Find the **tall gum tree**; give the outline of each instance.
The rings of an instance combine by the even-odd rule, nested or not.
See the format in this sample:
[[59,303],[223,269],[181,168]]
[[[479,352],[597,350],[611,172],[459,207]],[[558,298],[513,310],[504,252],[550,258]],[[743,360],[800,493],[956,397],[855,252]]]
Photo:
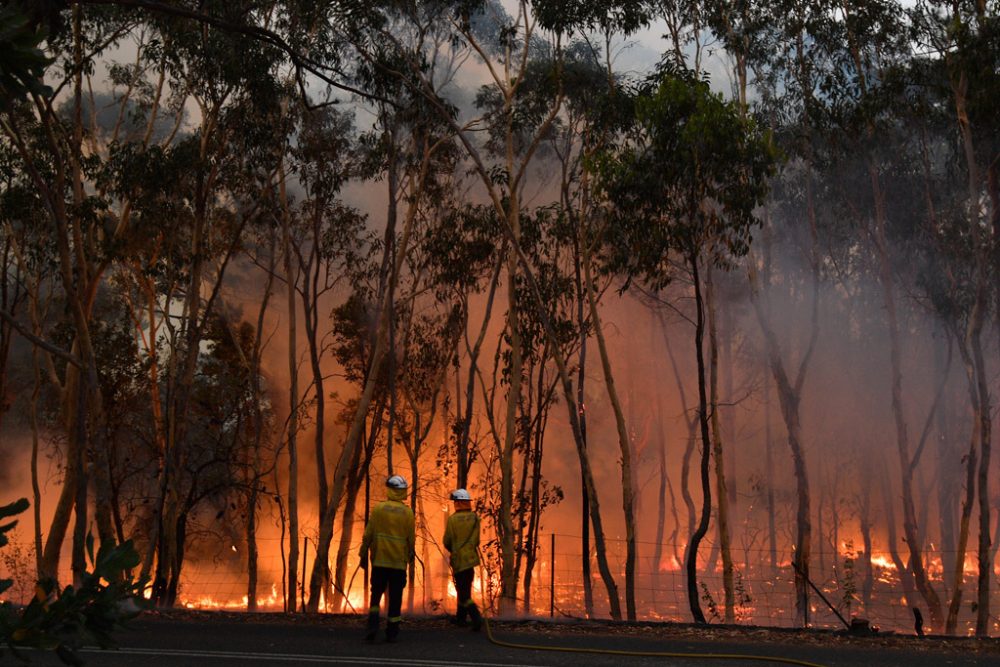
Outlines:
[[695,622],[706,623],[697,586],[697,547],[707,531],[712,507],[709,468],[711,448],[704,341],[706,330],[703,273],[707,265],[725,267],[749,250],[750,230],[757,222],[753,211],[766,194],[766,180],[772,172],[774,159],[770,145],[754,124],[740,113],[739,107],[710,92],[707,84],[693,75],[660,74],[636,99],[635,128],[620,150],[603,155],[596,164],[609,205],[606,213],[610,220],[601,251],[608,270],[643,282],[654,289],[660,289],[676,276],[671,260],[676,258],[690,278],[695,298],[695,355],[698,362],[702,500],[701,517],[688,545],[686,559],[688,602]]

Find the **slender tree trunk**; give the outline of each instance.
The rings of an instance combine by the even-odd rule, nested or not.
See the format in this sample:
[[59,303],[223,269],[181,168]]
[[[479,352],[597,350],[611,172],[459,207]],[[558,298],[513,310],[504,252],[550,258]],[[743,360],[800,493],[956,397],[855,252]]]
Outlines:
[[88,497],[89,477],[86,470],[86,453],[84,449],[86,441],[86,405],[88,400],[85,382],[80,382],[77,388],[78,397],[77,402],[76,437],[80,445],[72,464],[76,467],[76,491],[74,501],[74,520],[72,555],[71,561],[74,585],[80,588],[87,567],[85,546],[89,523],[88,518]]
[[730,624],[735,623],[735,599],[729,525],[729,497],[727,492],[718,399],[718,377],[719,351],[716,321],[716,302],[713,269],[709,266],[706,271],[706,306],[708,317],[710,360],[710,422],[712,429],[712,446],[718,508],[717,513],[717,527],[719,535],[719,544],[723,565],[723,578],[725,602],[724,617],[725,622]]
[[653,601],[660,587],[660,574],[662,566],[664,539],[664,528],[666,517],[666,505],[667,485],[669,481],[666,462],[666,436],[663,423],[662,410],[658,410],[657,414],[658,438],[659,436],[658,457],[659,486],[657,493],[657,517],[653,563],[652,579]]
[[991,507],[989,501],[989,470],[992,446],[991,434],[992,420],[989,390],[989,372],[986,367],[981,340],[982,329],[987,318],[989,290],[997,288],[990,279],[990,260],[1000,253],[999,239],[990,237],[1000,223],[1000,217],[995,208],[997,203],[995,162],[990,165],[987,178],[987,192],[994,207],[990,229],[984,230],[982,226],[980,173],[967,106],[968,78],[964,70],[951,77],[952,90],[955,100],[956,119],[960,131],[968,176],[968,222],[975,260],[974,283],[975,295],[966,331],[966,344],[971,354],[979,407],[977,412],[978,422],[974,427],[979,433],[980,454],[978,480],[979,533],[978,544],[978,587],[976,625],[976,637],[985,637],[989,635],[990,609],[990,582],[994,574],[990,546],[991,540],[990,527]]
[[698,379],[699,410],[698,415],[702,446],[700,473],[703,498],[700,521],[690,538],[685,555],[688,600],[693,619],[697,623],[703,624],[707,622],[700,605],[700,598],[697,585],[697,561],[699,545],[708,530],[711,511],[711,490],[709,466],[711,443],[709,428],[708,401],[706,386],[706,372],[704,355],[705,317],[699,266],[700,259],[696,250],[691,250],[688,257],[693,283],[696,307],[696,326],[695,339]]
[[303,320],[306,332],[314,392],[315,407],[314,420],[314,452],[317,477],[317,506],[321,508],[327,504],[328,488],[325,457],[326,392],[321,362],[321,354],[318,327],[319,294],[318,279],[323,259],[319,249],[323,242],[322,233],[321,215],[317,212],[313,219],[312,260],[311,272],[303,276],[304,287],[301,293],[303,308]]
[[[982,348],[980,330],[976,329],[972,334],[970,342],[975,367],[976,387],[979,398],[978,422],[975,426],[979,429],[980,456],[978,474],[978,504],[979,514],[978,567],[976,633],[976,637],[988,637],[990,624],[990,599],[989,592],[991,579],[994,575],[991,554],[989,465],[991,453],[991,427],[992,421],[987,371]],[[981,287],[982,295],[982,305],[985,310],[985,287]],[[973,321],[979,320],[979,316],[973,316]]]
[[874,583],[874,578],[872,560],[872,514],[871,510],[872,478],[870,467],[864,462],[859,462],[859,473],[862,483],[861,496],[859,500],[859,528],[861,533],[864,553],[862,561],[863,566],[862,593],[862,605],[866,615],[871,615],[871,601]]
[[[942,582],[945,598],[949,597],[952,591],[949,573],[954,572],[957,555],[957,539],[955,519],[958,512],[958,500],[961,482],[959,457],[951,443],[949,428],[949,402],[946,395],[944,403],[937,411],[936,424],[937,465],[939,473],[939,482],[937,486],[937,504],[940,527],[940,545],[943,575]],[[935,368],[943,383],[948,382],[947,373],[940,345],[935,345]],[[951,336],[946,331],[942,336]]]
[[768,371],[765,364],[763,383],[764,387],[765,451],[766,503],[768,527],[768,549],[770,569],[773,577],[777,572],[777,538],[775,496],[774,491],[775,470],[774,470],[771,416],[771,380],[768,376]]
[[910,565],[916,586],[928,607],[934,627],[940,629],[945,625],[940,601],[927,576],[919,543],[917,521],[912,488],[913,472],[909,450],[909,441],[902,397],[902,364],[901,345],[891,265],[885,232],[884,202],[878,175],[874,165],[870,164],[869,171],[875,202],[875,237],[879,263],[879,273],[889,330],[891,373],[891,396],[902,482],[903,516],[903,528],[910,554]]
[[258,573],[258,551],[256,539],[256,505],[258,501],[257,484],[255,480],[248,497],[246,524],[247,552],[247,611],[257,611],[258,606],[257,595]]
[[584,278],[586,283],[591,319],[598,344],[606,388],[614,412],[621,455],[621,473],[623,504],[626,532],[626,561],[625,568],[627,617],[629,621],[636,621],[635,582],[636,551],[635,491],[633,481],[631,443],[624,415],[615,384],[611,363],[603,330],[590,267],[589,252],[585,249],[583,253]]
[[[344,613],[344,604],[347,598],[347,593],[344,588],[346,581],[347,562],[354,531],[356,504],[361,485],[364,480],[364,475],[359,470],[357,474],[352,474],[348,482],[341,524],[341,532],[335,562],[332,608],[335,612]],[[357,470],[361,459],[361,448],[358,448],[352,462],[352,470]]]
[[45,578],[43,563],[43,548],[41,526],[41,495],[38,472],[39,436],[38,413],[38,403],[41,386],[41,378],[39,352],[36,347],[32,352],[33,368],[33,387],[29,415],[32,434],[31,471],[31,479],[33,499],[33,519],[36,571],[36,577],[40,580]]
[[917,593],[914,583],[912,571],[908,565],[903,560],[899,552],[897,528],[892,484],[889,476],[888,469],[884,462],[880,462],[879,467],[881,482],[880,486],[882,494],[888,532],[888,550],[901,582],[907,606],[914,606],[917,602]]
[[[576,398],[578,409],[578,419],[581,443],[580,448],[585,454],[587,447],[587,420],[585,400],[586,365],[589,328],[585,313],[586,298],[583,284],[579,233],[574,238],[574,275],[575,281],[577,328],[579,343],[579,354],[577,372]],[[589,494],[585,492],[581,494],[581,554],[585,611],[587,618],[593,618],[594,610],[590,548],[590,519]],[[586,489],[583,471],[581,466],[581,488]]]
[[[976,427],[980,420],[978,413],[980,409],[978,393],[974,380],[974,373],[969,355],[963,352],[969,377],[969,388],[974,417],[968,452],[964,458],[966,466],[965,495],[960,514],[955,557],[950,573],[952,577],[952,594],[945,627],[945,633],[951,635],[955,634],[963,595],[964,571],[965,559],[970,530],[971,518],[975,501],[977,458],[977,446],[981,433]],[[964,345],[959,345],[960,349],[964,351]]]
[[[287,320],[289,388],[289,414],[287,430],[288,468],[288,516],[289,526],[288,577],[288,594],[286,598],[286,612],[296,612],[296,591],[298,587],[299,538],[298,509],[298,457],[297,450],[298,416],[299,405],[296,312],[296,300],[295,287],[297,280],[297,272],[293,271],[293,263],[291,242],[290,217],[287,201],[283,201],[282,229],[284,253],[284,269],[287,291]],[[280,186],[283,200],[285,187],[284,172],[282,168]]]
[[[410,204],[398,245],[393,243],[395,250],[390,256],[388,246],[385,250],[386,261],[392,261],[394,265],[389,277],[389,284],[382,297],[379,310],[379,322],[364,387],[356,405],[354,414],[332,477],[328,504],[321,511],[314,566],[310,579],[308,611],[313,612],[318,610],[320,592],[328,575],[325,563],[328,559],[336,510],[340,505],[350,471],[350,464],[360,440],[385,358],[388,339],[388,320],[389,304],[395,297],[395,278],[398,274],[407,251],[420,197],[416,196]],[[417,177],[419,184],[424,182],[428,168],[429,155],[425,155],[420,165],[421,175]]]
[[[523,581],[523,610],[526,615],[531,614],[531,590],[533,570],[537,561],[539,528],[541,516],[542,472],[542,462],[544,435],[547,423],[545,416],[551,404],[552,392],[545,374],[545,362],[548,358],[547,350],[542,352],[535,390],[537,394],[536,409],[537,417],[533,422],[531,433],[529,515],[524,544],[525,563]],[[524,468],[529,469],[527,460]]]
[[[501,557],[501,614],[513,611],[516,605],[516,573],[514,567],[514,528],[512,518],[513,496],[513,459],[518,433],[517,417],[521,394],[523,357],[522,342],[519,319],[519,307],[517,299],[517,259],[512,253],[508,260],[507,273],[507,295],[508,299],[507,328],[509,338],[510,366],[504,437],[500,461],[501,476],[499,533]],[[512,243],[520,244],[520,206],[516,191],[509,193],[508,209],[508,223],[513,234]]]
[[[804,449],[802,441],[799,409],[800,393],[791,383],[786,373],[777,339],[761,304],[753,271],[751,269],[751,296],[758,322],[761,327],[764,337],[769,366],[778,392],[779,403],[786,429],[796,482],[797,499],[795,552],[792,560],[795,573],[796,603],[796,625],[804,625],[808,618],[808,583],[812,533],[809,485]],[[803,360],[796,385],[800,385],[806,361]]]
[[[417,418],[412,436],[413,442],[411,450],[412,454],[409,458],[411,479],[410,506],[416,518],[418,516],[417,509],[417,502],[419,486],[418,469],[418,465],[420,445],[417,439],[420,426],[419,418]],[[409,562],[409,566],[408,609],[411,614],[414,612],[415,599],[416,579],[415,575],[416,569],[416,565],[415,560]],[[416,528],[419,535],[421,531],[421,525],[417,524]]]
[[473,346],[467,349],[469,356],[469,366],[465,392],[465,412],[462,418],[459,436],[457,442],[457,476],[458,488],[468,488],[468,473],[471,466],[469,444],[474,405],[475,405],[474,393],[479,358],[491,318],[496,293],[503,264],[501,252],[492,274],[483,320],[478,336]]

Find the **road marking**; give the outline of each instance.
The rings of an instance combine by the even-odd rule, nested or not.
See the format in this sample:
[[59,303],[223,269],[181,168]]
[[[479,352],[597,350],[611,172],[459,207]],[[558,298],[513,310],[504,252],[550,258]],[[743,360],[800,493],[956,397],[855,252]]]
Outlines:
[[300,663],[337,664],[394,665],[409,667],[438,667],[444,665],[452,667],[507,667],[524,663],[459,662],[452,660],[417,659],[376,656],[327,656],[311,654],[298,654],[172,649],[121,648],[107,651],[95,648],[82,648],[79,652],[147,656],[182,657],[218,659],[235,659],[255,661],[296,662]]

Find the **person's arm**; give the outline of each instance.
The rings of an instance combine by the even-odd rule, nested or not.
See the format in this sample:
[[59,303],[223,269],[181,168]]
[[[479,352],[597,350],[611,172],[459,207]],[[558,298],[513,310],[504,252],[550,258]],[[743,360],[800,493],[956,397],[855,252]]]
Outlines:
[[374,535],[374,514],[369,519],[368,523],[366,524],[360,549],[360,553],[361,567],[367,570],[368,566],[370,546]]
[[446,527],[443,540],[443,545],[447,551],[451,552],[452,550],[453,537],[452,534],[452,523],[449,516],[449,519],[446,524]]
[[415,559],[415,518],[412,513],[409,517],[408,542],[409,553],[408,554],[410,563]]

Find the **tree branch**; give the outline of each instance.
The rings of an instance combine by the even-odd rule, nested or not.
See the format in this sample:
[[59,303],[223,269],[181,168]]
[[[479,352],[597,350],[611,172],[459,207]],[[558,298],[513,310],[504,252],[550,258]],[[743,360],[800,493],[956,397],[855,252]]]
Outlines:
[[29,331],[11,314],[4,309],[0,307],[0,317],[27,340],[36,346],[50,353],[81,369],[84,369],[83,363],[72,354],[53,344],[37,336]]

